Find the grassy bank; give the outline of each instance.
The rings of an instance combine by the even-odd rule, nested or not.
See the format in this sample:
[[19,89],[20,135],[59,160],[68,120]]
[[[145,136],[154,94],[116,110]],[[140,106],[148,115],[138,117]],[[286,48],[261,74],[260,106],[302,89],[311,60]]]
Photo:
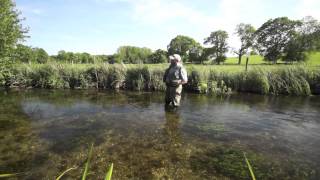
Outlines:
[[[23,64],[19,64],[13,66],[0,75],[0,80],[1,86],[12,87],[54,88],[81,89],[95,88],[104,89],[122,89],[135,90],[162,91],[166,88],[162,80],[164,71],[168,64],[150,65],[119,65],[97,64],[86,65],[56,64],[37,64],[31,65]],[[228,93],[231,91],[248,92],[262,94],[270,94],[301,95],[320,94],[320,68],[315,66],[301,65],[279,65],[275,66],[267,65],[258,65],[250,66],[246,73],[244,66],[240,65],[224,65],[219,66],[207,65],[186,65],[189,77],[189,82],[185,87],[186,90],[201,93],[215,93],[219,94]]]
[[[302,62],[309,65],[320,65],[320,52],[309,52],[311,53],[307,53],[307,58],[305,62]],[[249,64],[264,64],[273,63],[271,62],[267,62],[263,60],[263,56],[257,55],[251,55],[249,58]],[[225,60],[225,64],[232,65],[238,64],[238,57],[228,57],[226,61]],[[245,65],[246,61],[246,57],[245,54],[242,58],[241,64],[244,65]],[[287,63],[286,62],[279,60],[278,63],[285,64],[283,63]]]

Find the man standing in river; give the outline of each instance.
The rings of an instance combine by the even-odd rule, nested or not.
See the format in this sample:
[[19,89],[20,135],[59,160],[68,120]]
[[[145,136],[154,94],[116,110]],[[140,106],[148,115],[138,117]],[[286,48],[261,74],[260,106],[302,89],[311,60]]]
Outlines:
[[170,61],[171,63],[168,69],[166,69],[163,79],[163,82],[165,82],[167,87],[166,88],[166,93],[165,102],[166,106],[171,104],[170,103],[175,107],[180,106],[180,102],[182,89],[182,85],[187,83],[188,79],[187,78],[187,72],[185,68],[183,67],[180,55],[176,54],[169,56]]

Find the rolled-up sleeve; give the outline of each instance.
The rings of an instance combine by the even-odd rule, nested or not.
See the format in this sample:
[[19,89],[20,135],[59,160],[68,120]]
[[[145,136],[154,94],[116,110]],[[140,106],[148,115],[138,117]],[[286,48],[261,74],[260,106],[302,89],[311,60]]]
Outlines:
[[186,69],[183,67],[181,69],[181,76],[183,81],[186,82],[188,81],[188,78]]

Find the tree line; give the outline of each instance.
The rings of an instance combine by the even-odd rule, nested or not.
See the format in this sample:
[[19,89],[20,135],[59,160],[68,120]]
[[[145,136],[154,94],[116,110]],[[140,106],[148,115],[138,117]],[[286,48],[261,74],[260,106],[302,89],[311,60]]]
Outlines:
[[286,17],[279,17],[274,19],[270,19],[264,23],[257,29],[250,24],[241,23],[236,26],[235,33],[240,39],[240,47],[236,48],[230,47],[228,43],[229,34],[223,30],[212,31],[209,36],[205,38],[202,44],[198,42],[191,37],[179,35],[172,39],[167,47],[167,51],[159,49],[153,52],[151,49],[145,47],[125,46],[119,47],[116,53],[111,55],[92,55],[88,53],[79,53],[67,52],[63,50],[56,55],[49,56],[47,52],[41,48],[35,48],[20,44],[27,36],[28,29],[20,25],[23,19],[19,18],[19,13],[15,8],[15,4],[10,0],[2,0],[0,4],[0,57],[1,61],[10,60],[16,62],[33,63],[45,63],[49,61],[54,61],[68,63],[94,63],[98,62],[119,63],[130,63],[134,64],[145,63],[163,63],[168,61],[167,56],[173,54],[180,54],[184,62],[197,63],[202,63],[205,61],[211,61],[217,64],[223,63],[226,59],[226,54],[230,52],[238,55],[238,63],[241,64],[241,59],[244,54],[249,53],[257,53],[263,56],[264,60],[275,63],[279,60],[288,62],[305,61],[308,52],[320,50],[320,25],[319,21],[309,16],[299,20],[292,20]]

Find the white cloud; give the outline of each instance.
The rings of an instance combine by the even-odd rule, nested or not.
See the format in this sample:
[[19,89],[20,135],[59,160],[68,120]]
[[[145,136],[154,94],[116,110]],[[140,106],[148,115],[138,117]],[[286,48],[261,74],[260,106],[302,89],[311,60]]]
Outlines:
[[298,4],[296,9],[297,13],[300,17],[311,16],[317,19],[320,19],[320,1],[318,0],[300,0],[300,2]]

